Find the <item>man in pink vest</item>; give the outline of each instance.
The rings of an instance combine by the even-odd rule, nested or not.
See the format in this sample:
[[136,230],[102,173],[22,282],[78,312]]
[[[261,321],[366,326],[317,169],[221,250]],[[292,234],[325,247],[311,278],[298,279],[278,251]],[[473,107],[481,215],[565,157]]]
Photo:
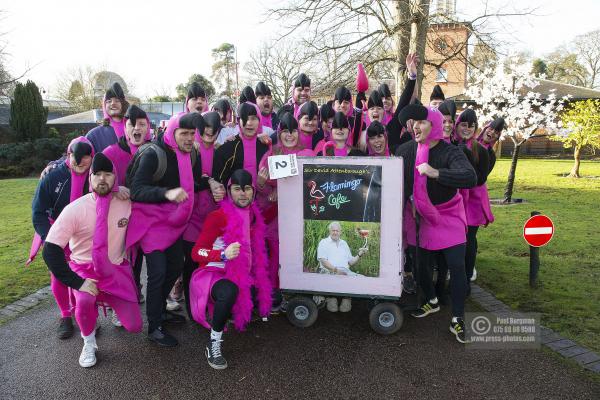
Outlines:
[[[63,283],[73,289],[76,301],[75,318],[80,328],[84,343],[79,362],[82,367],[93,367],[96,363],[96,345],[95,330],[99,305],[111,307],[116,313],[124,327],[131,332],[140,332],[142,328],[142,319],[138,304],[137,290],[129,262],[125,257],[125,237],[131,211],[131,201],[117,198],[118,189],[117,180],[112,162],[102,153],[97,153],[93,159],[90,177],[92,192],[83,196],[66,206],[48,232],[43,253],[44,259],[54,276]],[[70,260],[68,263],[63,250],[68,244],[71,250]]]

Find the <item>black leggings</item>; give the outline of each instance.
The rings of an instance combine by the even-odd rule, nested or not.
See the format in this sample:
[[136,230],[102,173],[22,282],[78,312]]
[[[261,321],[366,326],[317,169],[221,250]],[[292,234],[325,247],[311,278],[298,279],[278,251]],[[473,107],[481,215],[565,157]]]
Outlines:
[[477,238],[476,236],[478,231],[479,226],[468,226],[466,247],[465,258],[465,266],[466,276],[469,282],[472,277],[475,266],[476,259],[478,247]]
[[404,253],[405,257],[404,272],[413,272],[414,270],[415,248],[414,246],[407,246]]
[[444,255],[442,251],[436,252],[435,256],[438,270],[436,283],[435,288],[436,295],[439,297],[445,296],[446,292],[446,281],[448,270],[448,266]]
[[162,316],[166,309],[166,300],[175,282],[181,273],[183,268],[183,255],[182,240],[178,239],[176,242],[164,251],[155,251],[145,254],[147,266],[147,288],[146,311],[148,322],[148,332],[150,333],[155,329],[162,325]]
[[[464,313],[464,306],[467,289],[467,283],[465,271],[465,244],[461,244],[452,247],[440,250],[439,251],[443,256],[450,271],[450,283],[451,291],[452,311],[453,317],[463,317]],[[427,301],[436,297],[434,286],[432,280],[432,261],[437,251],[433,251],[420,248],[418,249],[419,279],[419,284],[422,288]]]
[[133,268],[133,273],[135,282],[138,289],[140,291],[142,286],[141,281],[141,274],[144,255],[140,247],[136,256],[135,261]]
[[212,329],[217,332],[223,331],[225,324],[231,315],[231,311],[238,295],[239,290],[236,284],[227,279],[221,279],[214,283],[211,289],[211,297],[214,303],[212,323]]
[[[445,258],[442,252],[435,252],[435,262],[438,268],[438,273],[436,282],[435,287],[435,292],[438,297],[443,297],[446,293],[446,279],[448,270],[448,266]],[[405,249],[405,253],[406,261],[404,267],[404,272],[411,272],[414,270],[415,254],[415,246],[409,246]],[[428,262],[432,263],[434,259],[430,258]],[[430,268],[434,264],[430,264]]]
[[184,261],[182,277],[182,281],[184,290],[186,309],[190,320],[194,320],[191,313],[190,303],[189,288],[192,275],[195,270],[199,265],[192,259],[191,254],[194,244],[194,243],[183,240]]

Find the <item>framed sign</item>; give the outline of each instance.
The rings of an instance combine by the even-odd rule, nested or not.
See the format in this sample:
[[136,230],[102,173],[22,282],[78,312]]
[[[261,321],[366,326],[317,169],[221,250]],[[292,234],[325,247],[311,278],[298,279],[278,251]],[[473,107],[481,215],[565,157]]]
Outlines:
[[278,179],[278,193],[280,248],[280,288],[290,290],[329,294],[348,294],[367,297],[376,296],[400,297],[401,288],[402,238],[402,161],[398,158],[376,157],[324,157],[312,158],[298,157],[297,162],[299,175]]

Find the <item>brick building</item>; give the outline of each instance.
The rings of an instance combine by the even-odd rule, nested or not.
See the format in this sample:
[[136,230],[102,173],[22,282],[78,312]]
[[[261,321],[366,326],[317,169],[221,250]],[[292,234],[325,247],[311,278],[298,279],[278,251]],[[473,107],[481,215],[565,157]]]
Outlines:
[[467,86],[467,67],[468,51],[467,44],[470,35],[470,31],[467,25],[460,23],[440,23],[431,23],[427,35],[427,42],[425,52],[425,58],[428,63],[424,65],[423,71],[424,77],[422,85],[420,99],[426,105],[433,88],[436,84],[440,86],[447,98],[463,94]]

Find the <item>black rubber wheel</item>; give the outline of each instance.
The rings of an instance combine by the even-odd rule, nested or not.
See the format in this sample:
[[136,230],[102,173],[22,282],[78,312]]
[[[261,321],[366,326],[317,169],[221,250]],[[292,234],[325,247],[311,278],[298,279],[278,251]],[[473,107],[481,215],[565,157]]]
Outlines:
[[378,333],[384,335],[389,335],[398,331],[401,327],[403,323],[403,310],[395,303],[384,302],[378,304],[370,311],[369,318],[370,324],[373,330]]
[[316,322],[318,315],[318,311],[317,306],[313,300],[308,297],[300,296],[292,298],[287,304],[286,314],[289,321],[296,327],[305,328],[309,327]]

